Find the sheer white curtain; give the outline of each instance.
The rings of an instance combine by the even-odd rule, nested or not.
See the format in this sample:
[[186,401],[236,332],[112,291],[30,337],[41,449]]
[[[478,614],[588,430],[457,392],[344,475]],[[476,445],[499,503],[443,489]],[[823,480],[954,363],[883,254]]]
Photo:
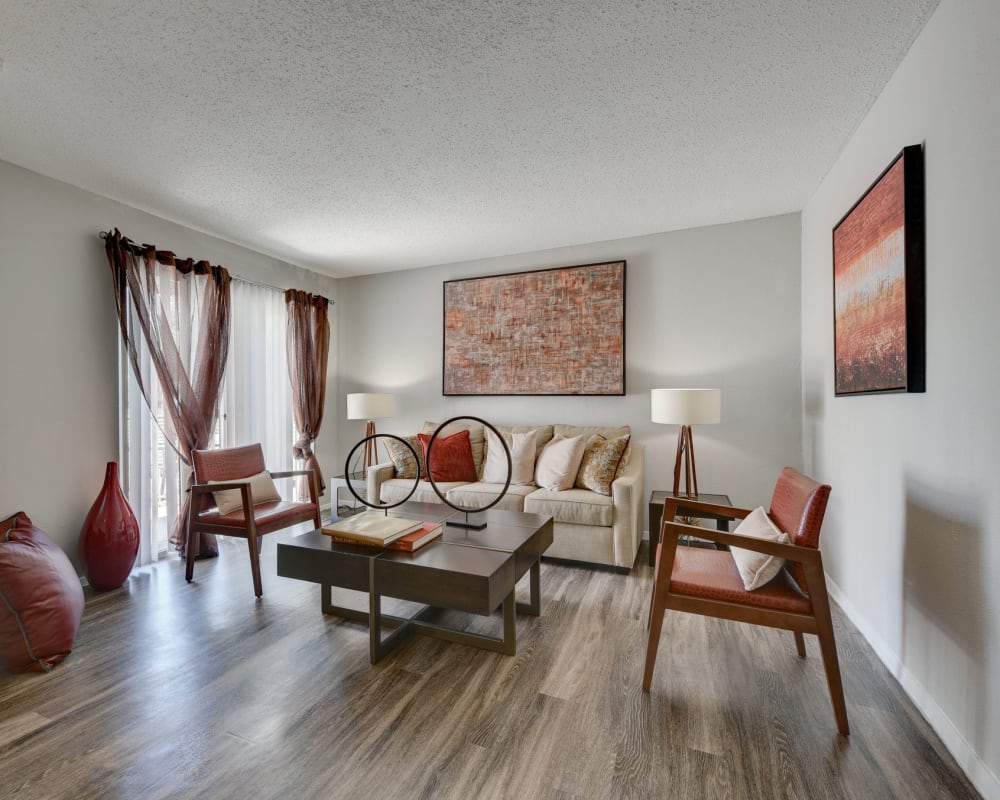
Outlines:
[[[230,357],[224,384],[223,439],[227,447],[260,442],[263,448],[265,463],[271,471],[293,469],[291,454],[294,437],[290,387],[285,346],[286,312],[283,291],[248,283],[234,278],[231,285],[232,296]],[[278,487],[287,500],[293,482]]]
[[[285,344],[286,314],[283,291],[256,285],[232,278],[231,340],[218,424],[212,446],[225,447],[261,442],[269,470],[293,469],[291,457],[294,433]],[[146,565],[165,555],[169,546],[167,539],[171,522],[176,518],[187,479],[186,468],[165,440],[159,426],[170,424],[168,415],[163,414],[162,397],[157,381],[152,381],[153,413],[146,405],[126,361],[122,361],[123,435],[122,461],[128,499],[136,515],[140,529],[139,565]],[[284,493],[293,493],[292,481],[278,488]],[[140,358],[148,369],[148,354],[143,352]]]

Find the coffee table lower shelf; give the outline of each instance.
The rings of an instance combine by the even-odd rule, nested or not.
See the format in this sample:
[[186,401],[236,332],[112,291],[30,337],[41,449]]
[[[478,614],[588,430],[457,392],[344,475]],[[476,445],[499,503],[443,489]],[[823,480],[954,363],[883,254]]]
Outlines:
[[[370,663],[375,664],[394,650],[407,638],[414,634],[474,647],[506,655],[514,655],[516,651],[515,607],[513,590],[502,600],[503,634],[498,637],[472,633],[429,621],[429,617],[442,609],[426,604],[410,617],[381,613],[381,595],[369,590],[369,612],[338,605],[331,603],[332,585],[321,583],[322,612],[367,625],[369,632]],[[374,557],[369,579],[374,586]],[[383,627],[396,629],[383,638]]]
[[[523,514],[520,519],[501,512],[492,520],[490,529],[479,534],[448,534],[413,554],[337,543],[317,530],[278,544],[278,575],[315,582],[321,586],[321,606],[322,612],[364,624],[369,628],[370,662],[377,663],[411,635],[421,635],[508,655],[516,653],[515,611],[537,616],[540,612],[540,555],[552,542],[552,518]],[[457,610],[487,617],[500,608],[502,612],[502,636],[491,636],[453,628],[430,620],[440,610]],[[368,595],[368,611],[333,603],[333,588],[354,590]],[[423,605],[416,613],[408,617],[382,613],[382,597],[390,597]],[[529,603],[515,603],[514,586],[525,574],[529,575]],[[396,629],[383,638],[383,628]]]

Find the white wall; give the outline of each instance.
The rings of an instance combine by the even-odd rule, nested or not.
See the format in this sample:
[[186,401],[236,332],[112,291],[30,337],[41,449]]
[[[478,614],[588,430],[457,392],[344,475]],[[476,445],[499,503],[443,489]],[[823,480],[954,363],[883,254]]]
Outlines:
[[[397,394],[398,417],[378,423],[380,432],[413,433],[425,421],[469,413],[499,423],[630,424],[637,438],[648,443],[646,489],[671,487],[677,428],[650,423],[649,389],[657,387],[708,386],[722,388],[723,424],[695,428],[699,489],[728,493],[735,503],[765,503],[780,467],[801,463],[799,216],[785,216],[381,275],[341,280],[341,392],[386,390]],[[445,279],[626,259],[626,397],[443,397],[442,392],[442,284]],[[340,419],[338,437],[345,451],[363,435],[363,424]]]
[[[118,458],[117,348],[119,340],[110,273],[99,232],[116,226],[132,239],[227,267],[232,274],[278,287],[303,289],[335,299],[337,282],[6,163],[0,162],[0,389],[0,520],[22,509],[77,561],[77,543],[82,522],[102,483],[105,464]],[[331,371],[328,381],[328,408],[316,451],[324,465],[336,462],[335,419],[338,413],[336,377]],[[339,308],[331,310],[334,330]]]
[[[1000,271],[997,266],[996,229],[1000,212],[1000,104],[995,100],[1000,73],[1000,5],[994,0],[944,0],[802,214],[802,334],[805,467],[833,487],[823,541],[827,570],[838,588],[839,600],[916,701],[985,797],[1000,798],[1000,584],[991,578],[1000,572],[1000,430],[997,420]],[[926,175],[927,393],[835,398],[833,392],[832,283],[831,228],[905,145],[924,142]],[[879,712],[848,700],[853,725],[863,725]]]

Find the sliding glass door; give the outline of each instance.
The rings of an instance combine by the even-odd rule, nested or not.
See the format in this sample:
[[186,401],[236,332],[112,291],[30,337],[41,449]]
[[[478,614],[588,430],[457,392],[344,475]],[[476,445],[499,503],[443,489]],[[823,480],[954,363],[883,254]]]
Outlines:
[[[286,310],[282,291],[232,279],[231,338],[228,363],[220,403],[220,413],[213,439],[213,447],[227,447],[258,442],[263,446],[266,464],[273,470],[292,468],[291,448],[295,438],[285,347]],[[122,355],[123,411],[122,473],[128,498],[140,524],[139,566],[154,562],[168,552],[168,532],[178,512],[188,479],[187,468],[164,439],[162,427],[170,424],[168,415],[163,414],[162,396],[156,381],[152,381],[152,410],[145,404],[123,351]],[[294,499],[292,481],[279,488],[288,499]],[[140,352],[140,361],[149,357]]]

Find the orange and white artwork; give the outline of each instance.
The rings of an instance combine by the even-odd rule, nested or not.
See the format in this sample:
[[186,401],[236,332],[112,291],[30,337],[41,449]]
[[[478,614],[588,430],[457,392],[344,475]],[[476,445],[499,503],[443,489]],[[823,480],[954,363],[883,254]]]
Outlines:
[[444,336],[443,395],[624,395],[624,309],[625,261],[603,263],[444,282]]
[[[911,384],[913,378],[923,379],[922,353],[910,353],[913,338],[908,331],[908,322],[923,325],[921,320],[912,320],[915,310],[907,305],[922,299],[922,281],[919,298],[907,281],[922,279],[922,267],[916,278],[908,268],[908,244],[915,240],[908,234],[907,199],[914,203],[915,195],[906,191],[906,167],[911,164],[901,154],[836,228],[833,235],[834,281],[835,394],[923,390]],[[914,364],[918,364],[919,375],[910,375]]]

